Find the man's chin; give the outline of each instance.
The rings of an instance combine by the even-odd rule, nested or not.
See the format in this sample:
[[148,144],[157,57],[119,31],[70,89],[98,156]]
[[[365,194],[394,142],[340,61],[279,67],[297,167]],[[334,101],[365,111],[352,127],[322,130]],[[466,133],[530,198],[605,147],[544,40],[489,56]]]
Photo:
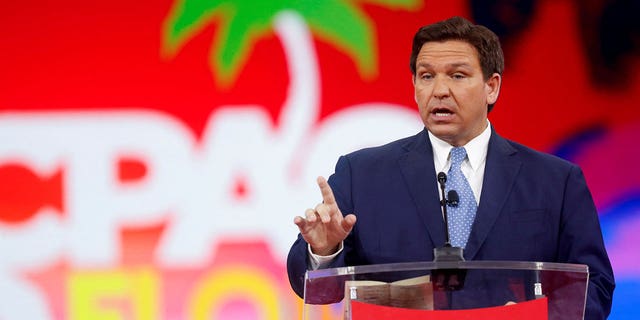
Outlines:
[[437,124],[431,124],[427,125],[427,129],[434,135],[439,138],[443,140],[447,140],[451,139],[457,135],[456,125],[450,124],[439,123]]
[[465,141],[460,141],[461,139],[460,132],[451,126],[432,126],[427,128],[435,137],[448,143],[453,146],[459,146],[464,145]]

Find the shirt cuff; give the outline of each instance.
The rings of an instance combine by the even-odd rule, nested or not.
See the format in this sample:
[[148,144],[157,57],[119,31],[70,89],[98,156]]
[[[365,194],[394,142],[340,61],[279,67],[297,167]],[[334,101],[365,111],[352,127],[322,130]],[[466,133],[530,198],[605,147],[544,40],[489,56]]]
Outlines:
[[338,249],[336,253],[328,256],[323,256],[315,254],[312,251],[310,245],[308,245],[308,250],[309,264],[310,270],[315,270],[325,268],[335,259],[335,257],[341,253],[343,249],[343,242],[341,242]]

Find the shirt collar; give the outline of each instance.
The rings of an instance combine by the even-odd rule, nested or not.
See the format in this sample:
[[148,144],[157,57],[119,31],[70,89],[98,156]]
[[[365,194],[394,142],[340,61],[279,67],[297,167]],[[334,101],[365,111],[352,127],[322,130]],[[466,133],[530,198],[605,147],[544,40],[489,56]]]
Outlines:
[[[479,135],[471,140],[464,146],[466,150],[470,166],[474,171],[481,167],[482,163],[486,160],[487,151],[491,133],[491,123],[487,120],[488,125],[484,131]],[[443,172],[447,170],[449,153],[453,147],[445,141],[440,139],[427,130],[434,155],[434,164],[437,172]]]

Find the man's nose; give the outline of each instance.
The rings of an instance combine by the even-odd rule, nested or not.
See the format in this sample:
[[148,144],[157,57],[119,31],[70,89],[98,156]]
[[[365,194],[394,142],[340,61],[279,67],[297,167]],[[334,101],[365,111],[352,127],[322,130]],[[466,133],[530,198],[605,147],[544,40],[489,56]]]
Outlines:
[[433,96],[440,99],[448,97],[450,93],[449,87],[446,79],[442,76],[436,76],[434,79]]

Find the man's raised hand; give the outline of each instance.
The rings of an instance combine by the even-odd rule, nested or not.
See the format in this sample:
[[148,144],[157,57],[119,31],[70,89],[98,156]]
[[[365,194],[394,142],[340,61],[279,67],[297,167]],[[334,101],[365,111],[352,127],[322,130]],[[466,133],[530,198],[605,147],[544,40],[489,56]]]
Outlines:
[[356,221],[355,215],[349,214],[343,217],[334,197],[332,190],[326,180],[322,177],[318,177],[317,182],[322,194],[323,202],[319,204],[313,209],[307,209],[305,212],[305,217],[296,216],[293,221],[298,227],[301,234],[305,240],[311,247],[313,253],[323,256],[330,255],[336,252],[340,244],[347,236],[352,229]]

